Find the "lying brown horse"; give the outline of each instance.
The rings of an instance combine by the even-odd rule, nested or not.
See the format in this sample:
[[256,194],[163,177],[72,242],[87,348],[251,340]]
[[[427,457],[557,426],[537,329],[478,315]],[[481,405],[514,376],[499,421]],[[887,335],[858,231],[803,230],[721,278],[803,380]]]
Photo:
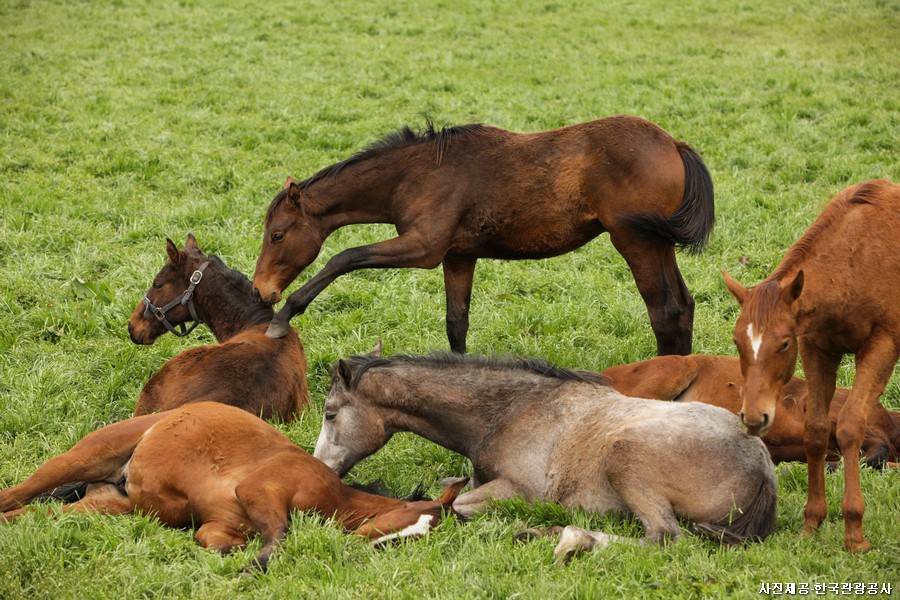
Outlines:
[[[612,367],[603,371],[612,386],[623,395],[673,401],[697,401],[722,407],[736,414],[741,411],[743,379],[738,358],[726,356],[691,355],[658,357],[645,361]],[[803,439],[807,398],[806,382],[794,376],[782,389],[778,399],[772,426],[762,438],[768,449],[774,462],[807,460]],[[887,411],[882,405],[876,403],[869,415],[866,433],[861,446],[864,459],[870,466],[877,467],[900,460],[900,413]],[[840,452],[834,434],[837,418],[848,398],[849,390],[836,388],[829,415],[832,431],[827,454],[828,461],[839,460]]]
[[136,510],[155,515],[162,523],[174,527],[189,527],[199,524],[194,536],[202,546],[224,553],[244,546],[250,534],[260,532],[264,544],[252,566],[265,569],[271,555],[286,534],[291,511],[312,511],[338,522],[344,529],[372,541],[421,535],[440,523],[443,511],[448,509],[467,480],[454,480],[436,501],[409,502],[366,493],[343,484],[337,475],[269,424],[237,408],[213,402],[201,402],[170,411],[128,419],[90,433],[68,451],[49,460],[22,483],[0,492],[0,520],[10,521],[35,507],[21,508],[37,495],[73,480],[100,483],[79,502],[63,505],[62,511],[125,514]]
[[[522,359],[504,361],[454,354],[430,356],[354,357],[338,362],[324,410],[323,424],[314,455],[341,474],[383,446],[398,431],[411,431],[471,459],[479,487],[458,497],[453,506],[457,513],[466,516],[485,509],[492,502],[517,496],[598,512],[615,512],[635,515],[643,524],[646,540],[659,544],[682,535],[677,516],[692,521],[696,528],[726,543],[765,538],[775,528],[776,472],[762,441],[744,433],[734,415],[723,409],[699,403],[669,403],[623,396],[606,384],[602,374],[561,370],[541,361]],[[601,535],[603,543],[616,539]]]
[[778,397],[795,370],[798,344],[809,391],[806,415],[805,443],[810,473],[803,531],[807,535],[817,530],[826,515],[824,463],[830,435],[829,408],[835,391],[837,370],[844,353],[856,355],[856,375],[848,398],[837,418],[835,436],[844,458],[845,486],[842,508],[845,522],[844,547],[850,551],[866,551],[870,546],[862,531],[864,503],[859,481],[859,455],[869,416],[885,388],[900,354],[900,267],[900,186],[883,179],[850,186],[835,197],[804,235],[789,250],[775,271],[757,286],[747,289],[725,273],[726,286],[742,306],[733,337],[739,351],[745,387],[741,419],[749,432],[764,436],[773,424]]
[[339,252],[324,268],[289,298],[272,323],[268,336],[285,336],[290,318],[301,313],[336,277],[361,268],[433,268],[443,264],[447,311],[447,333],[452,351],[465,353],[473,275],[477,258],[522,259],[546,258],[572,251],[605,231],[627,262],[649,312],[659,354],[687,354],[691,352],[694,303],[676,264],[675,245],[702,250],[714,225],[713,186],[705,165],[692,148],[646,120],[630,116],[616,116],[546,132],[520,134],[482,125],[466,125],[435,131],[431,126],[421,135],[405,128],[298,184],[289,178],[268,209],[261,254],[256,265],[254,284],[264,301],[278,302],[284,289],[316,258],[325,239],[338,228],[355,223],[394,223],[399,234],[396,238]]
[[[167,238],[168,262],[156,276],[150,289],[131,315],[128,328],[132,341],[139,344],[153,344],[157,337],[169,331],[183,336],[199,322],[205,322],[220,343],[185,350],[169,360],[144,386],[135,409],[135,416],[172,409],[189,402],[214,401],[239,407],[266,419],[277,417],[286,421],[295,418],[309,403],[304,349],[298,334],[291,328],[282,339],[274,340],[265,336],[265,330],[274,313],[270,305],[263,303],[253,291],[251,282],[239,271],[228,269],[216,255],[204,255],[193,236],[189,235],[183,251]],[[183,326],[189,321],[195,321],[189,329]]]

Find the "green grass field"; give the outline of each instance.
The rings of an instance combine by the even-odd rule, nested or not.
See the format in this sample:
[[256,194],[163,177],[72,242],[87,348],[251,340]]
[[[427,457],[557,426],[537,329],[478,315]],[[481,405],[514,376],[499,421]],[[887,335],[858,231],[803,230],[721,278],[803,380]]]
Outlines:
[[[426,115],[440,125],[482,122],[518,131],[538,131],[624,112],[650,119],[696,147],[716,183],[717,226],[706,254],[679,256],[680,267],[697,302],[694,350],[707,353],[734,353],[731,338],[737,307],[720,280],[724,268],[748,286],[765,277],[833,195],[848,184],[879,176],[900,180],[900,4],[895,0],[763,2],[583,2],[251,2],[0,1],[0,486],[11,486],[100,424],[129,417],[143,382],[177,351],[214,340],[204,327],[182,341],[167,335],[151,348],[129,342],[126,319],[165,260],[165,236],[182,243],[189,231],[231,266],[251,273],[260,248],[264,211],[286,176],[306,177],[404,124],[421,127]],[[426,538],[378,551],[311,516],[299,514],[267,574],[246,578],[238,573],[260,548],[257,540],[244,552],[222,557],[199,548],[188,531],[166,529],[149,517],[34,516],[0,528],[0,598],[258,597],[263,598],[471,597],[584,598],[758,597],[762,583],[891,583],[900,595],[900,472],[864,469],[865,531],[875,550],[859,557],[842,552],[842,470],[827,476],[830,516],[816,537],[798,538],[807,483],[804,464],[779,467],[778,532],[764,543],[726,550],[692,536],[663,549],[620,546],[580,557],[564,567],[553,564],[551,539],[520,546],[510,540],[521,524],[576,523],[625,535],[641,535],[639,523],[512,501],[469,523],[447,522]],[[546,261],[481,261],[477,269],[469,341],[471,352],[534,355],[566,367],[598,369],[653,356],[656,343],[629,271],[605,236],[572,253]],[[306,343],[313,408],[301,422],[280,428],[309,451],[316,440],[332,362],[384,340],[386,353],[445,350],[443,281],[439,271],[362,271],[340,278],[294,323]],[[468,461],[413,436],[402,435],[351,472],[352,480],[382,479],[398,495],[425,481],[436,494],[440,478],[468,472]],[[392,236],[390,225],[341,229],[327,241],[320,257],[291,289],[306,280],[340,249]],[[882,401],[900,411],[900,377],[895,375]],[[850,384],[853,361],[847,360],[839,383]]]

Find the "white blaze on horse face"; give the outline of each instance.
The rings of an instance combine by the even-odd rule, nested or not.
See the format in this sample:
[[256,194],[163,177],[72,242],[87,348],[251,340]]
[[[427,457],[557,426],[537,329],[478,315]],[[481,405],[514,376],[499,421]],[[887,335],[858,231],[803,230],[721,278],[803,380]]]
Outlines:
[[758,353],[762,343],[762,333],[760,332],[754,335],[754,328],[752,323],[749,323],[747,330],[747,335],[750,341],[753,350],[754,356],[754,360],[758,360]]
[[433,515],[424,514],[419,517],[416,523],[396,532],[377,539],[372,542],[373,545],[378,545],[391,540],[405,537],[422,536],[432,529],[432,521],[435,519]]

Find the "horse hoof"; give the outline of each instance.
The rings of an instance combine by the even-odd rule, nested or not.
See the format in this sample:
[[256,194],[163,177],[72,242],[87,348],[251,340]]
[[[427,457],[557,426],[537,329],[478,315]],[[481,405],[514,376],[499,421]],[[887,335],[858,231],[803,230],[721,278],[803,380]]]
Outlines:
[[574,526],[567,526],[563,531],[559,542],[554,551],[554,557],[556,564],[565,564],[576,554],[583,551],[592,549],[596,542],[592,536],[585,530]]
[[274,323],[270,323],[265,335],[269,338],[274,339],[279,339],[284,337],[287,335],[288,331],[287,327],[273,322]]
[[539,529],[535,528],[528,528],[517,533],[513,535],[513,540],[519,543],[526,543],[532,541],[545,535],[543,531]]

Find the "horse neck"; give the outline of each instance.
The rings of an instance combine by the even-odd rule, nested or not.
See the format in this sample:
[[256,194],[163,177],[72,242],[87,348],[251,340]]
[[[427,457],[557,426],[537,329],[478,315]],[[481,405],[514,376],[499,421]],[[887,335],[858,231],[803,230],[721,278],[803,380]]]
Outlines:
[[342,484],[342,495],[334,509],[335,517],[342,522],[343,527],[350,532],[357,529],[367,521],[387,512],[403,507],[407,503],[402,500],[377,495],[358,490]]
[[304,206],[310,216],[320,221],[320,228],[328,234],[337,229],[346,225],[364,223],[394,223],[391,206],[392,193],[396,184],[402,176],[404,169],[396,164],[389,164],[384,156],[378,156],[345,166],[337,175],[328,175],[317,181],[304,191],[303,198]]
[[268,323],[274,315],[272,309],[268,310],[246,290],[229,280],[223,273],[216,272],[208,273],[194,291],[194,300],[198,315],[209,328],[220,344],[252,327]]
[[379,398],[389,430],[412,432],[473,460],[491,430],[490,424],[496,425],[511,403],[513,392],[499,387],[495,378],[480,380],[476,377],[466,377],[465,385],[454,382],[452,370],[444,377],[432,375],[436,380],[434,385],[422,385],[424,379],[416,366],[403,366],[391,368],[391,373],[383,376],[377,372],[372,372],[360,383],[360,387],[367,385],[372,394]]

